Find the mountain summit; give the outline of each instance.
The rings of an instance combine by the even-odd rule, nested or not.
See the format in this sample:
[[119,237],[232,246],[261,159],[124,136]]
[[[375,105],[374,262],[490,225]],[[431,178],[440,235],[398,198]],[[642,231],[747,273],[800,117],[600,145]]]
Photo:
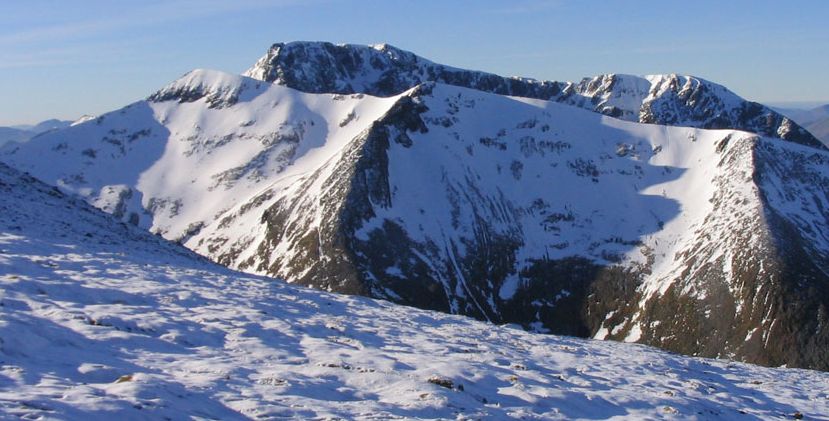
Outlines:
[[[708,82],[681,76],[605,76],[573,84],[507,78],[438,65],[389,46],[365,47],[314,43],[276,44],[244,77],[206,70],[194,70],[142,101],[74,126],[38,137],[9,151],[2,159],[88,201],[124,221],[144,227],[226,266],[331,291],[371,296],[413,306],[471,316],[496,323],[515,323],[534,331],[646,343],[686,354],[739,359],[756,363],[829,369],[829,211],[829,151],[797,135],[796,127],[770,114],[758,119],[734,117],[753,105]],[[733,123],[742,130],[708,130]]]
[[386,44],[369,46],[348,44],[337,45],[325,42],[275,43],[257,63],[245,72],[245,76],[276,83],[309,93],[336,93],[345,94],[362,93],[384,97],[397,95],[424,82],[435,82],[474,89],[497,94],[548,100],[576,106],[630,121],[663,125],[677,125],[709,129],[737,129],[825,149],[822,143],[799,125],[768,107],[741,98],[723,86],[696,77],[671,74],[640,77],[628,75],[607,74],[585,79],[577,83],[535,80],[515,77],[509,78],[483,72],[460,69],[435,63],[411,53]]

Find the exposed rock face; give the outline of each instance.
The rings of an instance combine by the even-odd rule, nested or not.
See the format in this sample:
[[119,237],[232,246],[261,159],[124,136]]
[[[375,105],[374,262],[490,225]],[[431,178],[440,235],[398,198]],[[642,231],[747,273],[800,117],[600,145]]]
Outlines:
[[338,45],[322,42],[296,42],[287,44],[275,43],[269,50],[245,75],[260,80],[277,83],[306,92],[317,93],[338,93],[343,94],[362,93],[377,96],[391,96],[400,94],[422,83],[430,81],[470,88],[503,95],[510,95],[544,99],[554,98],[567,85],[560,82],[551,82],[520,78],[506,78],[488,73],[455,68],[434,63],[411,53],[386,44],[373,46],[353,45]]
[[696,77],[672,74],[641,77],[611,74],[584,79],[577,83],[535,80],[524,78],[507,78],[484,72],[465,70],[434,63],[411,53],[386,44],[371,46],[343,44],[339,45],[323,42],[276,43],[245,75],[260,80],[277,83],[306,92],[351,94],[362,93],[378,96],[397,95],[424,82],[432,81],[499,94],[555,101],[577,106],[618,118],[652,124],[685,126],[712,129],[738,129],[820,148],[826,148],[817,138],[791,120],[761,104],[744,100],[724,87]]
[[[675,78],[676,82],[611,77],[583,82],[584,97],[573,84],[558,93],[558,100],[578,107],[430,82],[391,97],[339,93],[311,94],[255,79],[196,70],[141,102],[59,132],[47,134],[9,152],[3,159],[90,201],[124,221],[150,229],[224,265],[332,291],[371,296],[429,309],[464,314],[498,323],[515,323],[534,331],[642,342],[693,355],[727,357],[765,364],[827,369],[829,285],[829,151],[744,132],[663,126],[605,118],[601,113],[637,120],[639,113],[625,104],[648,104],[648,110],[679,125],[716,125],[719,117],[707,111],[730,103],[726,95],[692,79]],[[305,66],[293,59],[294,84],[313,73],[341,92],[376,87],[357,64],[337,67],[337,63],[372,62],[365,50],[351,58]],[[485,80],[478,73],[447,69],[472,84]],[[423,59],[387,47],[377,47],[414,64]],[[352,75],[349,88],[327,75],[329,70]],[[343,47],[316,45],[336,57]],[[551,85],[525,80],[526,87]]]
[[[823,268],[827,268],[827,219],[825,187],[827,180],[827,156],[803,149],[795,151],[779,147],[774,143],[757,138],[746,140],[724,150],[719,165],[742,169],[716,177],[717,191],[711,199],[714,207],[695,235],[694,241],[677,253],[677,265],[666,278],[671,281],[661,292],[644,298],[640,308],[631,319],[637,321],[638,340],[682,353],[740,359],[766,365],[829,368],[829,355],[820,349],[829,341],[827,313],[829,302],[829,277]],[[625,334],[626,328],[608,338],[620,339]]]
[[[761,104],[744,100],[723,86],[692,76],[670,75],[652,75],[642,78],[633,76],[610,74],[583,80],[572,89],[576,97],[581,96],[589,98],[594,110],[611,116],[644,123],[677,126],[685,126],[709,129],[737,129],[756,133],[769,137],[778,138],[818,148],[824,148],[821,142],[793,121]],[[584,101],[570,95],[555,99],[558,101],[589,108]]]

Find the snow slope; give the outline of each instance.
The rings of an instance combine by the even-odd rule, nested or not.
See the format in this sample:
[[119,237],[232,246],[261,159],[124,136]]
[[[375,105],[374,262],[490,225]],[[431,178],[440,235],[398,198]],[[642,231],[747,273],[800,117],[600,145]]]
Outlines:
[[764,368],[739,363],[683,357],[637,345],[534,334],[460,317],[403,307],[380,301],[319,292],[230,271],[134,227],[120,223],[80,201],[0,164],[0,312],[0,413],[9,418],[83,419],[246,419],[250,418],[343,419],[754,419],[800,416],[809,419],[829,419],[828,373],[794,369]]
[[420,307],[465,314],[500,323],[518,323],[532,330],[648,343],[688,354],[744,359],[769,365],[829,367],[829,357],[822,351],[829,338],[823,268],[829,259],[826,151],[738,131],[659,126],[629,122],[553,102],[501,95],[431,82],[393,97],[307,93],[241,76],[198,69],[142,101],[14,148],[2,159],[82,197],[121,220],[146,228],[227,266],[332,291],[373,296]]
[[[738,140],[753,137],[745,133],[631,124],[547,101],[505,97],[444,85],[431,85],[428,91],[386,98],[357,95],[314,95],[219,72],[199,70],[186,75],[150,98],[18,148],[3,158],[8,162],[85,198],[100,208],[173,240],[179,239],[203,254],[216,257],[219,249],[237,248],[255,234],[262,211],[284,197],[299,193],[300,181],[317,180],[305,195],[324,196],[323,180],[337,176],[332,167],[349,164],[348,150],[404,97],[415,96],[429,110],[423,116],[428,132],[412,134],[413,146],[393,144],[389,151],[390,189],[402,192],[392,197],[394,213],[379,215],[362,229],[367,232],[387,218],[405,225],[408,233],[424,238],[450,232],[442,242],[463,243],[464,232],[452,234],[457,228],[434,225],[454,218],[461,232],[471,225],[473,203],[451,216],[450,198],[428,189],[457,182],[456,189],[463,190],[465,176],[486,181],[475,187],[483,197],[501,197],[512,206],[524,209],[521,224],[547,229],[520,229],[527,240],[518,262],[544,255],[553,258],[581,255],[605,262],[621,259],[643,262],[645,247],[665,256],[676,252],[669,247],[710,212],[712,204],[698,199],[711,197],[716,186],[711,182],[718,171],[716,143],[729,135]],[[218,236],[229,238],[221,248],[207,249],[203,242]],[[630,248],[607,240],[618,236],[625,242],[644,240],[643,244]],[[306,230],[318,229],[321,221],[317,215],[311,223],[300,223]],[[296,223],[308,220],[310,213],[296,213]],[[561,215],[565,222],[549,222],[549,214]],[[279,255],[286,260],[293,259],[290,248]],[[42,155],[56,158],[46,165]],[[263,242],[263,231],[252,243]],[[415,212],[419,206],[431,212]]]
[[[356,234],[362,239],[388,219],[401,225],[415,241],[437,243],[442,250],[460,247],[459,254],[465,256],[464,244],[475,235],[475,218],[499,219],[499,212],[481,208],[480,201],[505,204],[511,209],[498,230],[502,235],[520,231],[522,246],[517,257],[519,270],[540,257],[556,259],[576,255],[607,263],[621,261],[645,263],[648,254],[671,256],[677,251],[673,247],[709,214],[713,205],[699,198],[710,198],[716,186],[711,182],[718,171],[715,143],[728,136],[748,138],[747,134],[632,124],[550,102],[506,97],[444,85],[434,85],[428,94],[417,96],[429,110],[424,116],[429,132],[412,135],[413,146],[393,144],[389,152],[389,178],[392,206],[373,210],[377,215]],[[312,95],[238,76],[202,70],[192,72],[144,101],[21,147],[6,157],[10,163],[82,196],[100,208],[171,239],[180,240],[200,253],[255,272],[293,279],[301,278],[289,268],[301,250],[284,241],[262,259],[254,255],[257,246],[266,241],[261,213],[285,197],[303,195],[316,204],[302,212],[294,212],[287,224],[310,232],[321,228],[326,183],[335,184],[340,173],[335,168],[352,162],[348,150],[404,96],[381,98],[366,96]],[[450,193],[474,189],[480,198],[466,198]],[[508,285],[499,293],[506,299],[516,287]],[[282,262],[275,271],[269,270],[274,258]],[[47,165],[41,156],[55,156]],[[449,260],[445,254],[432,259]]]

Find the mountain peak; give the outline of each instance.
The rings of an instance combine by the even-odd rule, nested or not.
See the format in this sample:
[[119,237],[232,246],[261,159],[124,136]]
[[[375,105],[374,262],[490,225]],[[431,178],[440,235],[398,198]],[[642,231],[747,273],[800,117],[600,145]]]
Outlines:
[[171,100],[175,100],[179,102],[193,102],[206,97],[208,98],[208,102],[212,108],[223,108],[234,104],[238,101],[241,94],[245,90],[259,85],[261,82],[246,77],[208,69],[196,69],[189,72],[148,97],[150,102],[161,102]]
[[299,41],[295,42],[273,44],[265,55],[243,74],[254,79],[283,84],[296,89],[312,93],[364,93],[379,96],[394,96],[421,82],[410,78],[405,85],[386,80],[387,86],[374,88],[370,85],[382,82],[383,72],[390,68],[403,68],[411,70],[434,64],[407,51],[385,44],[368,45],[346,44],[335,44],[328,42]]

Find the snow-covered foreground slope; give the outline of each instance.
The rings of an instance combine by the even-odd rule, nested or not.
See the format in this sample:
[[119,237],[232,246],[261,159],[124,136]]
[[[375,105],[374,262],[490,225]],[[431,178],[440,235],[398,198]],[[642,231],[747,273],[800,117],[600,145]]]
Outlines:
[[120,224],[89,206],[0,164],[0,312],[0,410],[5,416],[46,419],[230,419],[259,418],[332,419],[599,419],[765,419],[800,415],[808,419],[829,419],[829,374],[807,370],[763,368],[739,363],[683,357],[642,346],[535,334],[460,317],[397,306],[390,303],[313,291],[227,270],[134,227]]

